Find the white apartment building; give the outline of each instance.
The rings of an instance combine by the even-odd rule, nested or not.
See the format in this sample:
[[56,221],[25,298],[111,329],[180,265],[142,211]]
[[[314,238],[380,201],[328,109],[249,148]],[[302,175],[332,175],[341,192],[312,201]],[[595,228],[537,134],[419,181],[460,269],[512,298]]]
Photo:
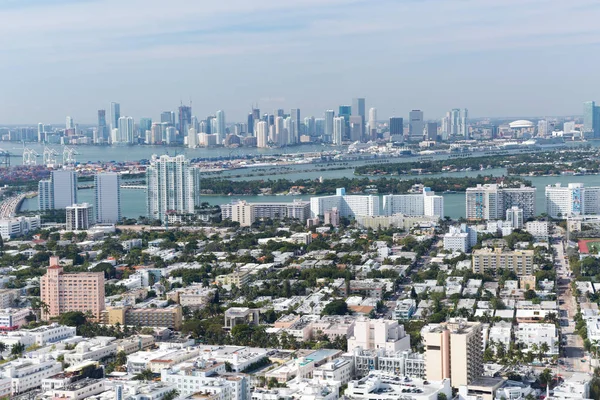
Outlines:
[[93,205],[86,203],[80,204],[74,204],[70,206],[66,207],[66,231],[80,231],[89,229],[94,223]]
[[336,195],[319,197],[311,197],[310,203],[311,218],[322,216],[328,211],[330,211],[334,208],[338,208],[340,217],[353,217],[359,215],[375,216],[380,214],[379,203],[379,196],[373,195],[346,195],[345,188],[337,188]]
[[89,399],[93,396],[105,392],[106,381],[102,379],[93,379],[88,378],[71,383],[63,387],[49,391],[53,399],[61,399],[80,400]]
[[495,184],[486,184],[471,188],[467,188],[466,193],[466,217],[470,220],[501,220],[505,218],[507,210],[513,207],[517,207],[523,210],[523,219],[526,220],[536,215],[535,198],[536,188],[522,186],[518,188],[510,188]]
[[383,215],[390,216],[396,214],[402,214],[410,216],[432,216],[440,218],[444,218],[444,206],[443,197],[435,194],[430,188],[425,187],[421,194],[387,195],[383,197]]
[[516,206],[514,206],[506,210],[506,221],[510,222],[512,226],[512,228],[517,229],[522,229],[523,227],[524,220],[523,219],[523,210]]
[[14,305],[14,301],[20,297],[20,290],[18,289],[0,289],[0,308],[4,308],[4,309],[13,307]]
[[102,173],[95,175],[95,186],[94,190],[95,196],[95,219],[97,223],[106,224],[115,224],[121,220],[121,198],[120,187],[121,181],[119,173]]
[[527,351],[535,343],[539,349],[542,343],[546,343],[549,348],[547,355],[553,355],[558,354],[559,346],[559,340],[557,328],[554,324],[538,323],[519,323],[517,328],[514,333],[516,341],[523,344],[525,347],[524,351]]
[[62,371],[62,365],[59,361],[45,359],[45,357],[38,358],[18,359],[3,365],[0,371],[0,376],[11,379],[11,395],[15,395],[41,386],[43,379],[57,374]]
[[398,351],[410,349],[410,336],[405,333],[403,325],[399,325],[397,321],[380,319],[374,320],[366,318],[361,318],[355,323],[353,336],[348,338],[348,353],[359,347],[366,350],[379,349],[387,351]]
[[397,375],[425,379],[425,360],[423,355],[418,353],[413,353],[409,350],[394,352],[387,352],[383,350],[364,350],[357,347],[351,355],[354,367],[354,376],[360,378],[366,376],[373,370],[377,370]]
[[546,213],[553,218],[564,218],[583,215],[595,215],[600,214],[600,187],[584,187],[584,183],[569,183],[566,188],[559,183],[547,186],[545,190],[546,202]]
[[200,205],[200,181],[199,168],[191,166],[189,160],[186,159],[184,155],[179,155],[172,157],[165,155],[159,156],[153,155],[151,161],[146,173],[147,187],[147,208],[149,217],[163,221],[166,221],[168,212],[186,213],[193,214],[196,206]]
[[536,240],[541,241],[548,241],[549,235],[548,222],[544,221],[531,221],[525,223],[525,231],[531,234]]
[[444,246],[444,250],[455,251],[460,251],[464,253],[468,252],[470,248],[470,243],[469,234],[460,230],[460,228],[450,227],[449,232],[445,234],[443,240]]
[[25,235],[31,231],[41,228],[41,223],[40,216],[35,216],[33,217],[17,217],[8,219],[4,219],[0,220],[0,234],[4,240]]
[[343,385],[349,382],[352,377],[353,365],[349,359],[338,358],[314,369],[313,374],[313,378],[320,380],[338,381]]
[[56,170],[51,172],[50,179],[39,181],[38,188],[39,193],[38,202],[39,209],[42,211],[53,209],[65,209],[66,207],[77,203],[77,176],[76,171],[66,169],[62,170]]
[[9,308],[5,309],[0,309],[0,328],[7,329],[19,328],[21,326],[26,324],[27,322],[26,318],[32,313],[31,309],[14,309]]
[[115,337],[95,337],[95,338],[84,341],[77,344],[73,353],[64,354],[64,361],[72,365],[80,363],[87,360],[92,361],[98,361],[110,356],[116,355],[118,345],[115,341]]
[[296,200],[291,202],[257,203],[248,203],[244,201],[238,201],[228,204],[221,205],[222,218],[237,221],[241,223],[238,209],[235,213],[234,208],[241,203],[241,204],[248,208],[246,212],[248,220],[253,219],[268,218],[273,220],[286,218],[295,219],[305,222],[310,216],[310,201]]

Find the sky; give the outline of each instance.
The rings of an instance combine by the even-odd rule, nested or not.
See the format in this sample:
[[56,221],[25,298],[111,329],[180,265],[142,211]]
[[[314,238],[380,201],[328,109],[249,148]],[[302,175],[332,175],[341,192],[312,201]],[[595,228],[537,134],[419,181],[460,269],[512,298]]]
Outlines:
[[0,124],[62,123],[68,115],[80,124],[95,123],[97,109],[108,109],[111,101],[120,102],[122,115],[158,118],[161,111],[176,110],[180,103],[192,101],[193,112],[199,119],[224,109],[228,122],[243,121],[254,103],[265,113],[277,109],[301,108],[302,116],[322,117],[324,110],[351,103],[353,97],[365,97],[367,109],[375,106],[380,120],[393,116],[407,116],[411,109],[423,109],[426,120],[442,117],[448,109],[467,107],[472,117],[531,116],[582,114],[582,101],[600,99],[600,2],[594,0],[125,0],[0,0]]

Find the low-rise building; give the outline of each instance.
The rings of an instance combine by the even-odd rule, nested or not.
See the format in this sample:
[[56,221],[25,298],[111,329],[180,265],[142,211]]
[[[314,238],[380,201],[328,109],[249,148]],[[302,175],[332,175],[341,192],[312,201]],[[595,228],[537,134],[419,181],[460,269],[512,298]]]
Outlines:
[[314,369],[313,374],[313,378],[323,380],[338,381],[343,385],[349,382],[352,377],[353,366],[350,360],[341,358],[339,358]]
[[23,325],[27,324],[27,318],[32,312],[30,308],[24,309],[15,309],[8,308],[4,309],[0,309],[0,330],[10,330],[17,329]]
[[452,389],[449,378],[441,381],[426,381],[419,379],[400,376],[379,371],[372,371],[365,377],[358,380],[350,381],[347,388],[343,394],[348,398],[354,400],[391,400],[400,399],[404,396],[413,400],[437,400],[443,396],[448,399],[452,398]]
[[534,323],[519,323],[517,329],[514,331],[516,342],[522,344],[525,352],[530,349],[534,343],[540,351],[543,344],[547,346],[548,350],[545,354],[549,356],[558,354],[559,348],[559,340],[557,328],[554,324]]
[[473,272],[478,273],[483,273],[488,272],[495,273],[500,269],[513,271],[518,276],[534,274],[533,266],[534,250],[518,250],[510,251],[498,248],[495,249],[485,248],[473,251],[472,255],[473,267]]
[[416,300],[412,299],[405,299],[397,302],[393,312],[394,319],[401,320],[407,320],[411,319],[417,308]]
[[259,316],[260,312],[259,309],[252,309],[245,307],[232,307],[225,311],[224,319],[225,329],[231,329],[239,324],[254,325],[259,325]]
[[62,369],[62,364],[57,361],[42,357],[36,358],[18,359],[3,365],[0,371],[0,375],[4,378],[10,378],[11,382],[11,395],[19,394],[41,386],[43,379],[58,374]]
[[361,318],[355,323],[353,336],[348,338],[348,351],[350,352],[359,347],[366,350],[375,349],[382,349],[388,351],[398,351],[410,349],[410,336],[405,333],[403,325],[399,325],[397,321],[379,319],[375,320],[366,318]]

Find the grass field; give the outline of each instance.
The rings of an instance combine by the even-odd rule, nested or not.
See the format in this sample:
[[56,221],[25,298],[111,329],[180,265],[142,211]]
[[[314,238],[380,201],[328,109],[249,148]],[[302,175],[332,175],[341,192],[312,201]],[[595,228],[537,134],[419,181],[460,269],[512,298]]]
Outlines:
[[580,254],[581,253],[586,254],[598,254],[600,251],[600,239],[582,239],[578,242]]

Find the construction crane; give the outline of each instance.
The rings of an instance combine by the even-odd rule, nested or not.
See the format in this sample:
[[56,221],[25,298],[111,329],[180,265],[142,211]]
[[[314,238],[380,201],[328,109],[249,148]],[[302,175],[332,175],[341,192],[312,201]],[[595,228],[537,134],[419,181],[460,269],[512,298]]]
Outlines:
[[39,157],[39,154],[34,150],[30,148],[25,147],[23,150],[23,159],[22,164],[26,166],[30,166],[37,165],[37,157]]
[[0,166],[3,166],[7,168],[10,167],[10,160],[11,154],[7,151],[3,149],[0,148]]
[[75,156],[79,154],[75,149],[67,146],[65,146],[63,150],[63,165],[65,166],[70,165],[74,165],[76,162],[76,158]]
[[44,165],[48,166],[51,165],[56,165],[57,163],[58,152],[57,151],[53,149],[48,147],[44,147],[43,157],[43,161]]

